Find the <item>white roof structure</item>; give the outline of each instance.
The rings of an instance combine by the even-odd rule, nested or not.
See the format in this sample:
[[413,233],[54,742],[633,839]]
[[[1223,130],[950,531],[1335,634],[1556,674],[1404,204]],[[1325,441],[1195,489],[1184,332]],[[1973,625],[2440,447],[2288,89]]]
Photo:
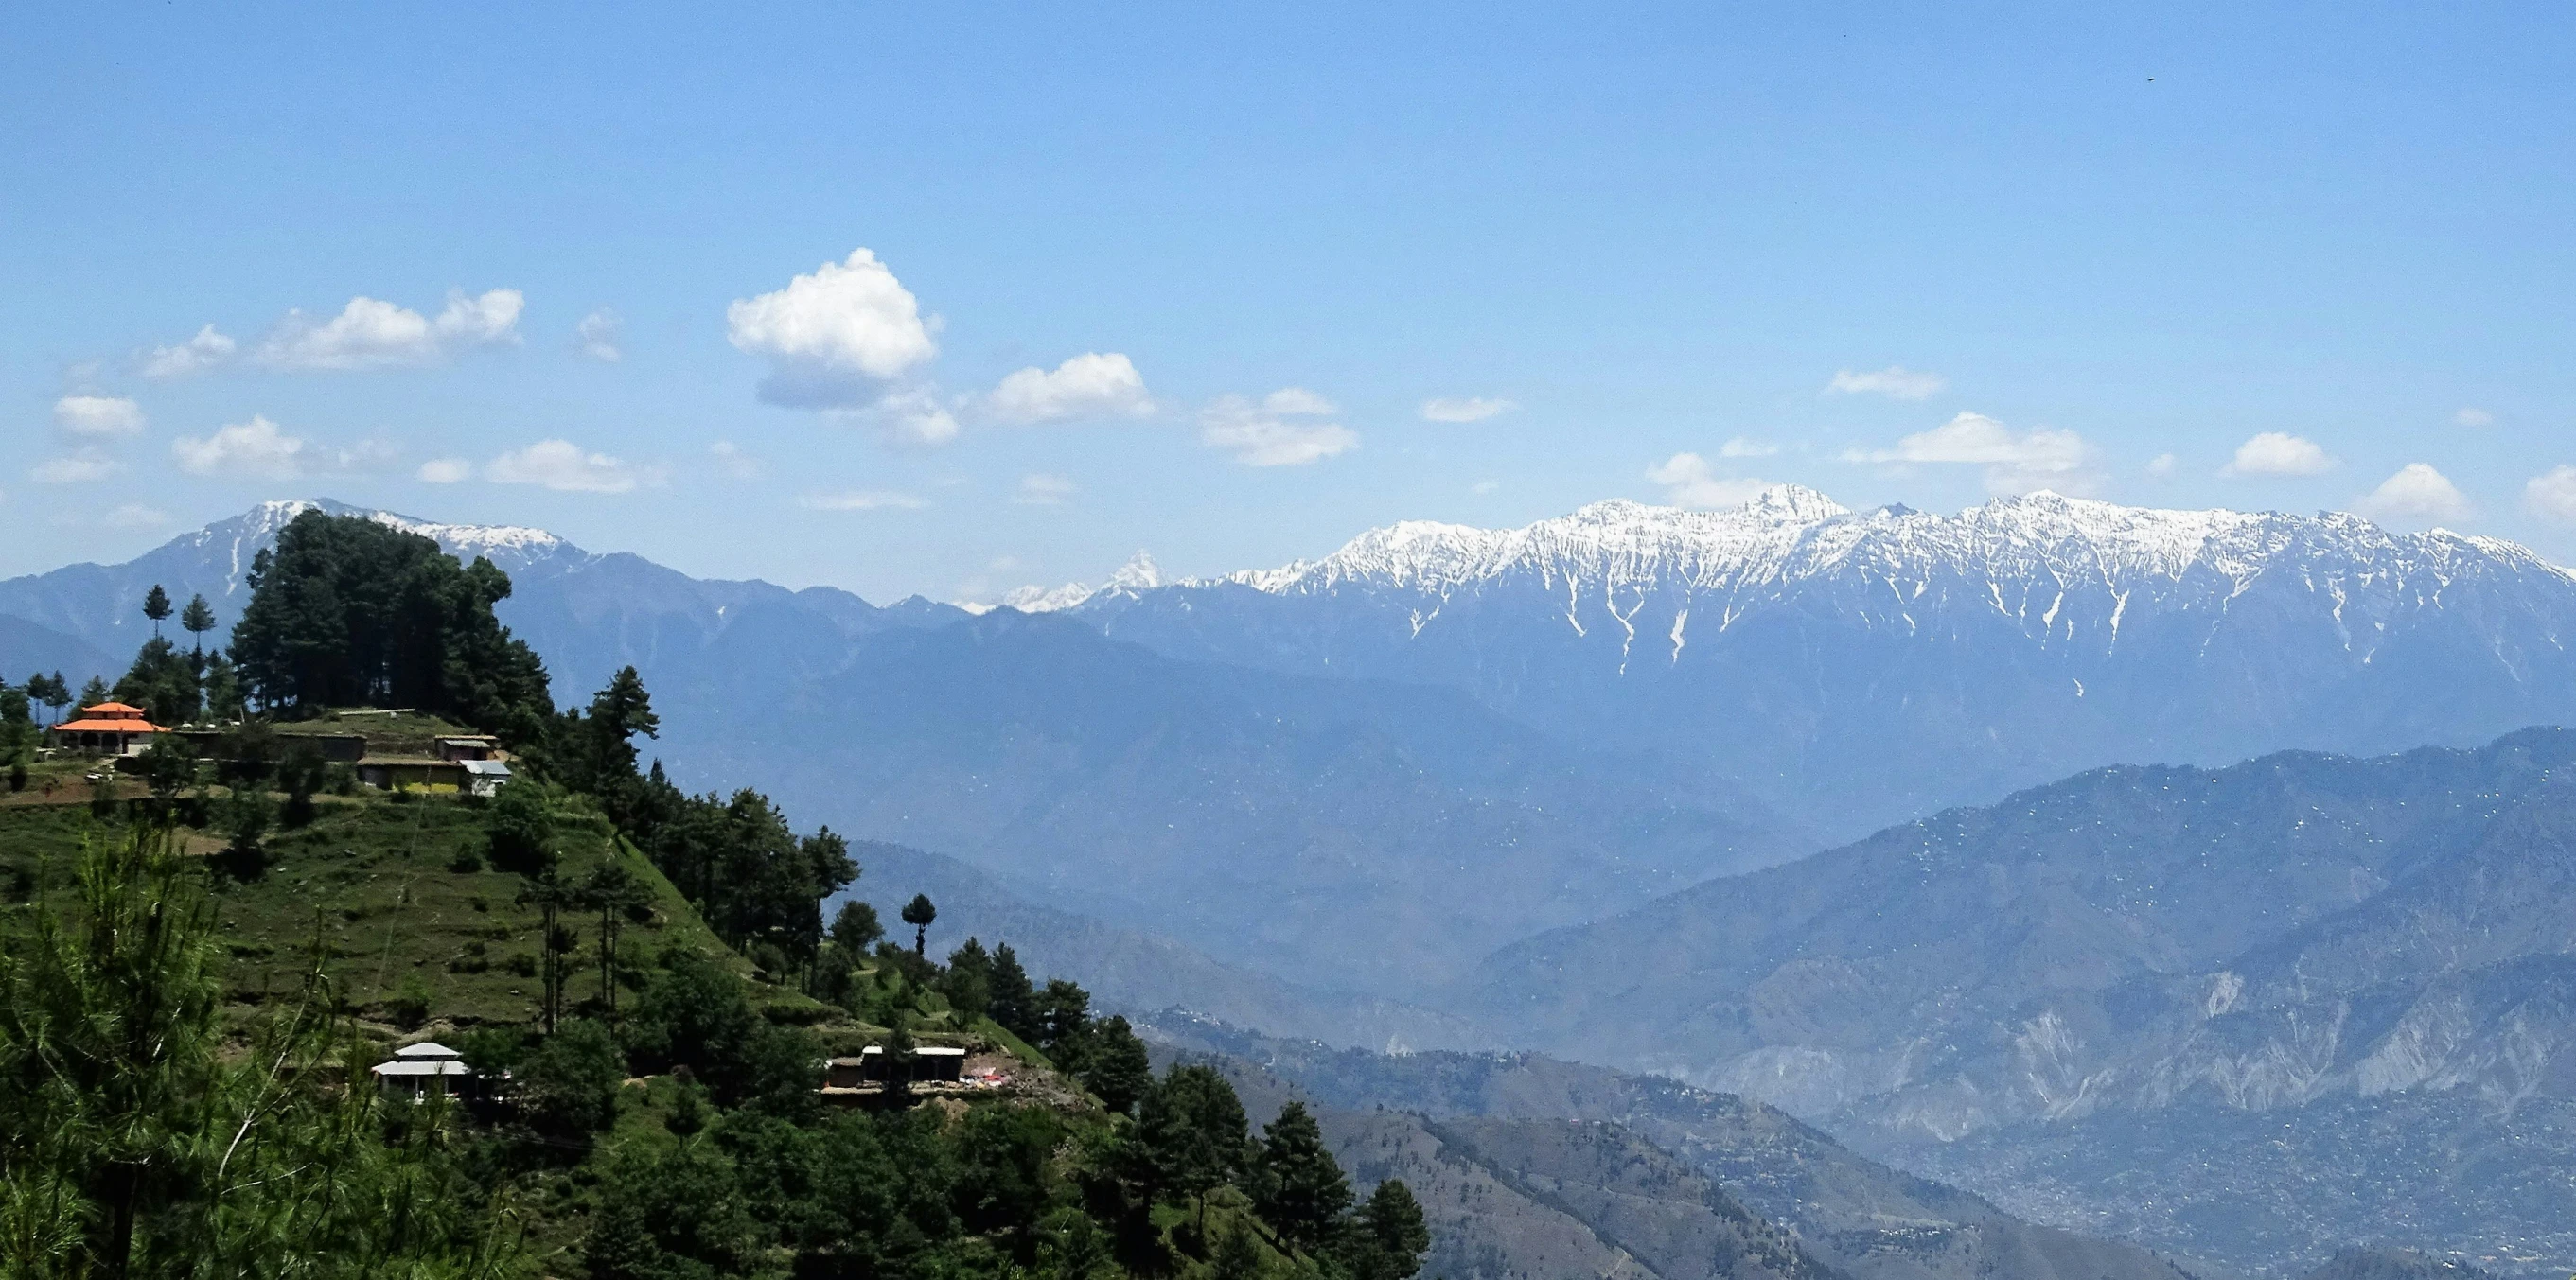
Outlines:
[[370,1070],[380,1078],[400,1078],[461,1077],[474,1075],[470,1067],[457,1060],[397,1060],[379,1064]]
[[474,760],[470,759],[456,762],[471,776],[507,779],[514,775],[506,762],[495,760]]
[[[968,1051],[962,1048],[946,1046],[918,1046],[912,1052],[918,1057],[965,1057]],[[882,1046],[865,1046],[856,1058],[844,1057],[830,1060],[839,1063],[849,1063],[870,1055],[881,1055],[884,1051]]]
[[470,1076],[474,1072],[462,1062],[459,1052],[434,1042],[423,1042],[397,1049],[393,1058],[372,1068],[372,1073],[380,1078],[417,1078]]

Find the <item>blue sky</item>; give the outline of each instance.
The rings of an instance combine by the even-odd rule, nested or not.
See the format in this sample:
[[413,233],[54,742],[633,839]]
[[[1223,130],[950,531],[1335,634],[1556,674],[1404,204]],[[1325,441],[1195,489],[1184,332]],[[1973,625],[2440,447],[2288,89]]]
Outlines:
[[2562,7],[2214,6],[2081,15],[2053,6],[1115,7],[777,6],[705,10],[104,6],[27,12],[0,53],[0,363],[0,574],[127,555],[264,497],[326,495],[442,519],[532,524],[699,573],[958,599],[1103,575],[1139,547],[1184,573],[1280,563],[1399,517],[1516,525],[1610,496],[1724,504],[1754,481],[1806,482],[1853,506],[1895,501],[1944,511],[2041,485],[2141,504],[2348,510],[2511,537],[2576,562],[2576,182],[2568,66],[2576,34]]

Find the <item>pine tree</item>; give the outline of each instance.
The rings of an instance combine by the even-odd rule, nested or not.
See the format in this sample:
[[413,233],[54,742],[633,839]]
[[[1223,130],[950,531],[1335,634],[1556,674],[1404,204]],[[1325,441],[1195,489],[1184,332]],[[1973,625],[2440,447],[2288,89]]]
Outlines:
[[926,929],[936,920],[937,908],[925,894],[917,895],[902,908],[900,914],[903,922],[916,927],[916,957],[926,958]]
[[1024,1041],[1034,1044],[1039,1038],[1035,989],[1010,944],[1004,943],[997,946],[993,954],[988,984],[988,1014],[999,1025]]
[[832,922],[829,933],[832,943],[853,959],[863,957],[876,942],[883,937],[884,932],[874,907],[865,901],[852,899],[842,904]]
[[1247,1124],[1241,1103],[1230,1083],[1208,1065],[1176,1063],[1139,1104],[1134,1132],[1153,1188],[1161,1193],[1193,1199],[1197,1203],[1199,1228],[1204,1232],[1207,1194],[1238,1177],[1244,1168],[1247,1143]]
[[1320,1128],[1301,1101],[1290,1101],[1265,1129],[1249,1178],[1249,1188],[1255,1211],[1292,1247],[1310,1252],[1327,1239],[1353,1201],[1350,1186],[1323,1140]]
[[173,609],[170,599],[161,585],[155,583],[148,591],[143,604],[143,613],[153,622],[155,639],[160,637],[160,623],[171,616]]
[[110,700],[110,691],[106,683],[101,677],[92,676],[81,689],[77,700],[80,707],[84,708],[105,703]]
[[1356,1217],[1349,1234],[1347,1265],[1355,1280],[1407,1280],[1418,1272],[1430,1243],[1429,1231],[1417,1200],[1401,1180],[1391,1179],[1379,1184]]
[[1084,1055],[1082,1082],[1112,1113],[1127,1114],[1154,1084],[1147,1048],[1123,1016],[1114,1016],[1093,1023]]
[[217,625],[213,610],[202,594],[194,594],[180,615],[181,626],[195,638],[195,651],[202,661],[203,652],[203,636]]

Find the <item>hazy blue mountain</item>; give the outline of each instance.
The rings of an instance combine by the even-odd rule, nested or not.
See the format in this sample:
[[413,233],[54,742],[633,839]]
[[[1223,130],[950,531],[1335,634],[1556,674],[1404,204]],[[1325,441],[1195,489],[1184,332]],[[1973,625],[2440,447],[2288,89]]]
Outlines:
[[[89,647],[87,672],[64,666],[68,678],[120,674],[151,628],[139,609],[146,590],[160,584],[179,602],[202,593],[215,610],[219,625],[208,642],[222,643],[249,594],[244,579],[253,559],[293,517],[309,509],[369,517],[434,538],[460,558],[487,557],[513,577],[514,595],[496,609],[504,623],[537,648],[553,673],[558,699],[576,702],[624,665],[635,664],[648,676],[686,681],[705,668],[709,650],[736,633],[748,633],[732,656],[764,664],[763,674],[783,683],[833,664],[846,637],[890,626],[936,625],[968,616],[954,607],[909,601],[882,610],[846,592],[823,588],[794,591],[758,581],[698,580],[630,554],[592,553],[541,529],[445,524],[325,500],[273,501],[173,540],[134,560],[111,567],[88,563],[0,582],[0,619],[30,623]],[[18,676],[12,649],[0,649],[0,670]]]
[[1520,943],[1496,955],[1457,1003],[1521,1042],[1755,1095],[1827,1124],[1847,1139],[2036,1212],[2231,1261],[2375,1238],[2374,1225],[2410,1224],[2412,1243],[2462,1252],[2500,1243],[2558,1266],[2576,1262],[2576,1014],[2576,732],[2542,728],[2475,750],[2427,749],[2371,760],[2288,752],[2222,770],[2124,767],[2092,772],[1982,808],[1949,811],[1781,868],[1712,881],[1631,913]]
[[660,753],[688,778],[758,781],[800,815],[853,835],[946,853],[994,873],[1021,895],[1179,941],[1224,961],[1312,986],[1403,998],[1468,968],[1480,954],[1516,938],[1635,904],[1720,871],[1774,862],[1798,846],[1751,805],[1712,785],[1682,803],[1664,778],[1561,747],[1449,690],[1284,676],[1162,658],[1065,619],[1000,612],[948,627],[879,632],[853,640],[847,666],[749,714],[716,683],[706,704],[675,685]]
[[1072,977],[1092,993],[1098,1010],[1136,1014],[1176,1009],[1225,1022],[1344,1046],[1420,1048],[1487,1047],[1492,1039],[1461,1019],[1392,1001],[1318,990],[1222,962],[1167,938],[1116,926],[1016,896],[992,876],[955,859],[897,845],[862,840],[851,848],[864,873],[851,889],[824,905],[827,919],[844,899],[868,901],[891,928],[915,893],[930,896],[939,911],[930,939],[933,955],[943,955],[971,936],[989,948],[1006,941],[1040,982],[1050,976]]
[[[104,672],[111,663],[107,655],[95,646],[79,638],[19,617],[0,616],[0,679],[22,684],[34,673],[61,671],[75,693],[90,674]],[[39,716],[51,713],[39,708]]]
[[1808,490],[1782,486],[1733,511],[1698,513],[1613,500],[1515,530],[1410,522],[1369,531],[1321,560],[1179,584],[1135,574],[1096,592],[1061,591],[1042,601],[1165,654],[1292,672],[1441,684],[1574,744],[1653,754],[1740,784],[1849,838],[1948,804],[1984,801],[2100,763],[2229,762],[2288,747],[2371,753],[2428,744],[2469,745],[2533,722],[2567,723],[2576,712],[2576,577],[2512,543],[2445,533],[2395,535],[2355,516],[2142,510],[2045,494],[1999,500],[1950,518],[1894,507],[1855,514]]
[[1442,1189],[1454,1231],[1481,1246],[1443,1255],[1453,1274],[1610,1275],[1636,1264],[1658,1274],[1690,1273],[1671,1259],[1705,1251],[1660,1248],[1674,1239],[1729,1235],[1715,1221],[1729,1221],[1741,1240],[1784,1229],[1812,1267],[1864,1280],[2189,1280],[2190,1273],[2140,1247],[2027,1222],[1972,1194],[1880,1165],[1774,1108],[1742,1098],[1536,1055],[1439,1052],[1390,1055],[1259,1036],[1193,1018],[1165,1018],[1146,1024],[1160,1055],[1213,1055],[1238,1081],[1255,1111],[1295,1095],[1319,1104],[1341,1159],[1366,1175],[1400,1176]]
[[[140,642],[144,590],[206,594],[227,629],[243,598],[242,573],[289,519],[311,506],[374,518],[435,537],[456,555],[489,555],[514,581],[497,614],[547,661],[559,700],[575,704],[629,662],[641,669],[664,726],[650,749],[690,788],[762,787],[804,822],[947,854],[998,876],[1022,896],[1193,949],[1298,988],[1402,999],[1454,975],[1503,942],[1640,903],[1718,872],[1773,863],[1814,843],[1727,784],[1601,753],[1571,750],[1450,690],[1287,676],[1171,660],[1062,618],[967,612],[914,599],[881,608],[841,591],[693,579],[631,555],[592,553],[536,529],[444,525],[332,504],[276,502],[181,538],[125,566],[81,566],[0,584],[0,612],[121,654]],[[1203,993],[1213,1006],[1248,1014],[1222,986]]]

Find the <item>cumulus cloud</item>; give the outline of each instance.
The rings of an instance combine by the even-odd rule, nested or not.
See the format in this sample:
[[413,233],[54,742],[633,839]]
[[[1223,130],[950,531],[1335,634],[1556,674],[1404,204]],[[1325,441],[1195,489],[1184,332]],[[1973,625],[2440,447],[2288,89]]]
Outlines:
[[1983,466],[1987,492],[2009,496],[2044,489],[2073,494],[2088,492],[2100,482],[2089,445],[2074,431],[2041,428],[2017,435],[1995,419],[1972,412],[1962,412],[1940,427],[1901,438],[1892,450],[1847,450],[1845,461],[1885,464],[1959,464]]
[[2313,476],[2332,470],[2337,461],[2314,441],[2284,432],[2263,432],[2250,438],[2238,447],[2231,461],[2222,468],[2221,474],[2229,476],[2267,475],[2278,476]]
[[68,435],[92,439],[129,436],[140,433],[146,424],[145,416],[135,400],[91,395],[66,395],[57,400],[53,407],[53,417],[58,428]]
[[2576,524],[2576,466],[2562,464],[2530,480],[2525,487],[2525,504],[2534,514],[2557,522]]
[[1665,487],[1667,500],[1678,506],[1703,510],[1740,507],[1769,486],[1761,479],[1719,476],[1700,454],[1683,451],[1648,469],[1645,474],[1648,480]]
[[2476,407],[2462,407],[2455,412],[2452,419],[2455,425],[2466,428],[2479,428],[2492,425],[2496,419],[2492,413]]
[[1033,473],[1023,476],[1011,501],[1020,505],[1061,506],[1078,490],[1074,482],[1063,476],[1040,473]]
[[2177,474],[2180,464],[2178,456],[2172,453],[2163,453],[2146,463],[2145,472],[2152,478],[2162,480],[2171,478]]
[[719,440],[708,447],[717,468],[731,479],[744,480],[757,478],[766,470],[762,461],[728,440]]
[[1750,458],[1775,456],[1781,451],[1778,445],[1767,442],[1754,440],[1747,437],[1737,436],[1726,441],[1718,451],[1721,458]]
[[416,471],[416,478],[422,482],[434,484],[450,484],[459,483],[471,478],[474,468],[470,461],[460,458],[441,458],[424,462]]
[[1439,397],[1426,400],[1420,407],[1420,417],[1430,421],[1446,423],[1470,423],[1495,417],[1517,407],[1515,403],[1507,399],[1480,397]]
[[2354,504],[2357,512],[2375,519],[2405,521],[2457,521],[2470,517],[2475,509],[2456,486],[2432,466],[2421,462],[2407,464]]
[[1034,366],[1009,373],[984,400],[987,411],[1006,423],[1031,424],[1070,418],[1132,417],[1148,415],[1155,409],[1140,373],[1125,354],[1094,352],[1071,357],[1051,372]]
[[574,351],[587,358],[606,363],[622,361],[622,320],[615,311],[603,308],[585,315],[575,326]]
[[953,412],[932,388],[915,388],[886,395],[868,407],[834,412],[833,418],[856,422],[871,428],[883,443],[895,448],[930,448],[948,443],[959,434],[960,426]]
[[1231,451],[1240,464],[1260,467],[1310,464],[1358,448],[1360,436],[1337,423],[1317,420],[1334,414],[1337,408],[1327,398],[1306,389],[1292,387],[1273,391],[1257,403],[1240,395],[1222,396],[1202,409],[1200,439],[1205,446]]
[[564,439],[548,439],[497,456],[483,468],[484,477],[492,483],[534,485],[561,492],[627,493],[641,486],[662,483],[660,471],[636,466],[613,456],[586,450]]
[[799,499],[799,504],[811,510],[838,511],[917,510],[929,506],[928,500],[910,494],[891,491],[843,491],[839,492],[809,494]]
[[48,459],[31,469],[30,478],[40,483],[51,484],[71,484],[95,482],[109,478],[125,469],[121,462],[96,447],[86,447],[68,454]]
[[1917,401],[1925,399],[1946,388],[1946,380],[1936,373],[1908,370],[1897,365],[1883,370],[1864,372],[1841,370],[1834,375],[1825,389],[1827,394],[1875,394],[1898,400]]
[[737,349],[770,361],[771,372],[759,389],[764,400],[797,408],[858,407],[876,398],[884,386],[903,378],[936,356],[935,321],[923,318],[916,298],[870,250],[859,247],[842,262],[825,262],[814,273],[797,275],[782,289],[733,302],[727,310],[728,338]]
[[178,378],[209,370],[228,362],[237,351],[237,343],[208,323],[192,337],[178,344],[157,346],[142,354],[138,362],[140,372],[145,377],[157,380]]
[[226,425],[204,438],[181,437],[172,442],[172,456],[182,471],[198,476],[247,479],[286,480],[312,476],[355,474],[382,470],[396,460],[399,452],[391,445],[377,440],[350,447],[323,446],[287,433],[271,420],[256,415],[247,422]]
[[362,296],[353,297],[335,317],[317,323],[300,311],[291,311],[261,343],[253,358],[267,367],[285,370],[357,370],[437,364],[472,346],[517,342],[516,324],[523,307],[523,295],[515,289],[497,289],[473,296],[452,292],[445,308],[434,318],[389,302]]
[[114,508],[104,515],[103,522],[110,527],[124,529],[155,528],[171,523],[171,516],[160,510],[140,503],[127,503]]

